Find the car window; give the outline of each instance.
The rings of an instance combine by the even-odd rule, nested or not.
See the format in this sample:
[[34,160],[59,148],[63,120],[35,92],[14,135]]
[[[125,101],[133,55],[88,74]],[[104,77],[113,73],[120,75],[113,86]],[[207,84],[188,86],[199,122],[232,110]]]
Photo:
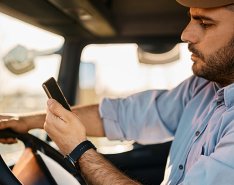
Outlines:
[[192,75],[190,55],[187,50],[187,44],[179,44],[180,52],[180,59],[173,62],[165,64],[149,65],[140,63],[137,56],[137,44],[101,44],[99,45],[90,45],[84,48],[81,58],[80,76],[79,87],[80,91],[76,101],[81,104],[98,103],[104,97],[120,97],[129,95],[133,93],[150,89],[171,89],[176,86],[185,79]]
[[[48,32],[0,13],[0,23],[5,26],[1,28],[0,35],[1,42],[0,47],[0,82],[1,86],[0,91],[0,109],[1,113],[24,113],[45,110],[45,103],[47,98],[41,86],[42,82],[52,76],[57,78],[61,60],[61,56],[56,54],[46,55],[50,50],[60,49],[64,41],[63,37]],[[137,54],[137,44],[96,44],[86,46],[83,50],[81,58],[79,77],[79,86],[76,99],[76,103],[83,105],[95,103],[99,103],[104,97],[125,97],[133,93],[150,89],[170,89],[174,87],[192,74],[191,69],[191,64],[188,53],[186,44],[180,44],[180,59],[174,62],[166,64],[149,65],[140,63]],[[9,66],[5,65],[4,59],[13,49],[15,53],[22,50],[35,51],[39,54],[34,57],[34,69],[23,74],[15,74],[9,70]],[[90,138],[102,153],[117,153],[132,150],[134,141],[110,141],[106,138]],[[22,143],[11,146],[1,145],[0,152],[8,164],[13,164],[24,147]],[[46,136],[45,132],[36,129],[30,132],[43,140]]]
[[[49,78],[51,75],[57,78],[61,59],[61,55],[42,55],[48,53],[48,51],[61,47],[64,41],[63,37],[56,35],[35,27],[3,14],[0,14],[0,23],[1,27],[0,32],[0,85],[0,113],[24,113],[45,110],[45,106],[47,98],[41,86],[42,82]],[[25,73],[21,74],[14,73],[14,71],[9,70],[11,64],[6,65],[5,60],[8,53],[18,54],[26,49],[35,54],[33,65],[33,69]],[[9,146],[0,144],[0,153],[7,162],[9,164],[13,164],[16,159],[16,154],[23,150],[23,143],[13,145]],[[45,138],[45,133],[41,130],[35,130],[31,132],[41,138]],[[25,57],[24,55],[20,55],[21,59]]]
[[[96,103],[98,103],[105,97],[115,98],[118,97],[125,97],[133,93],[151,89],[171,89],[179,84],[185,79],[192,75],[191,65],[192,65],[186,44],[179,44],[179,53],[180,55],[179,60],[165,64],[159,64],[155,65],[143,64],[139,62],[137,52],[137,44],[100,44],[98,45],[90,45],[84,48],[81,58],[80,74],[79,79],[79,92],[77,95],[77,103],[81,105]],[[93,142],[97,144],[100,151],[104,153],[116,153],[132,149],[132,145],[133,141],[127,142],[116,141],[112,142],[109,141],[105,138],[92,138]]]

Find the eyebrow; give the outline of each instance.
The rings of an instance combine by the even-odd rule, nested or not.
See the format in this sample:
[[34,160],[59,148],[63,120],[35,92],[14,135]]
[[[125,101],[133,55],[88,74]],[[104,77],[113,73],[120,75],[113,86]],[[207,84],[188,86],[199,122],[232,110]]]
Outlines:
[[188,10],[188,15],[191,19],[192,18],[196,20],[200,20],[213,21],[215,22],[215,20],[207,16],[201,15],[191,15],[189,11]]

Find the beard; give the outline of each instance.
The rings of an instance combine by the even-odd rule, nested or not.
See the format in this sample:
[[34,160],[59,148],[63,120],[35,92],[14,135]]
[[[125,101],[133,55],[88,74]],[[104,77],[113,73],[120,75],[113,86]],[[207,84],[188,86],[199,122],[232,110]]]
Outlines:
[[188,48],[192,53],[196,55],[196,58],[200,59],[202,61],[195,61],[192,68],[193,69],[193,73],[197,76],[207,79],[207,80],[216,82],[223,86],[229,85],[230,84],[234,82],[234,36],[228,43],[227,45],[221,48],[213,54],[211,55],[206,56],[200,51],[195,48],[193,44],[189,44]]

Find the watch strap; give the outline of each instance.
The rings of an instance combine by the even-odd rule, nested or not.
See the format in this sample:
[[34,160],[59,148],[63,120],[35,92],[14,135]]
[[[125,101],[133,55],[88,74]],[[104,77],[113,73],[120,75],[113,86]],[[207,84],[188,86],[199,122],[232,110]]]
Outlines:
[[71,153],[65,156],[65,158],[66,158],[75,166],[76,163],[84,153],[88,150],[92,148],[96,150],[96,148],[90,141],[86,140],[82,142],[78,145],[76,147]]

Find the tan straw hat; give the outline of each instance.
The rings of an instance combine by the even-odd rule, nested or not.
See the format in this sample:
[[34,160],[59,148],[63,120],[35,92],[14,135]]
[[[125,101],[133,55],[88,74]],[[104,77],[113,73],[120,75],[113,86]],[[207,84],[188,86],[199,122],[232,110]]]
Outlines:
[[232,4],[234,3],[234,0],[175,0],[182,5],[187,7],[202,8],[212,8],[219,7],[227,5]]

